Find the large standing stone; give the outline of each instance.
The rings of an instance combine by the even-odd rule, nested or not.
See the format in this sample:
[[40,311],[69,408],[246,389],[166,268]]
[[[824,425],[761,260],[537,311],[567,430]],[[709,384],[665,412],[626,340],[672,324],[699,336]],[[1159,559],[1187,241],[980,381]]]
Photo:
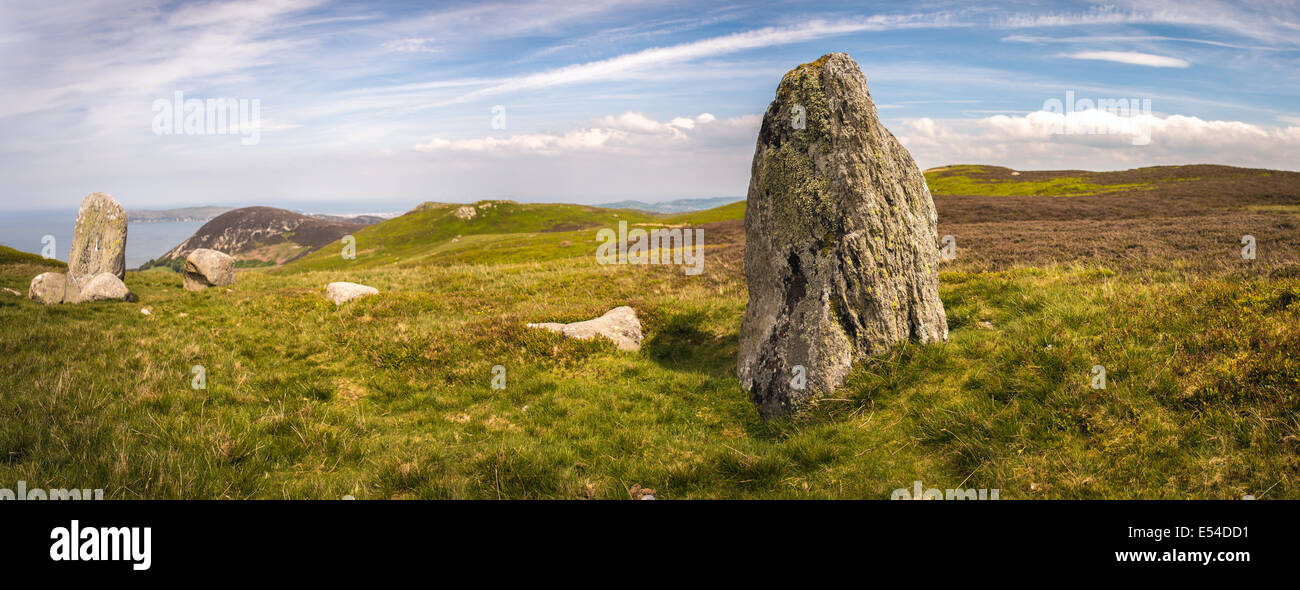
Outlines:
[[201,290],[211,286],[222,286],[232,284],[235,280],[235,265],[233,257],[215,250],[203,248],[193,250],[188,256],[182,271],[184,288],[193,291]]
[[68,266],[68,275],[79,288],[96,275],[106,272],[114,274],[118,279],[124,279],[126,270],[125,257],[128,218],[123,207],[109,194],[96,192],[85,197],[81,203],[75,225]]
[[766,418],[797,410],[808,398],[840,387],[854,362],[883,351],[902,340],[946,341],[946,317],[937,293],[936,213],[925,180],[911,156],[880,122],[861,70],[847,54],[833,53],[786,73],[764,117],[754,155],[744,223],[746,234],[745,267],[749,298],[739,337],[738,375]]
[[78,290],[64,273],[46,272],[35,277],[30,283],[28,295],[30,299],[49,305],[64,303],[71,303],[77,300]]

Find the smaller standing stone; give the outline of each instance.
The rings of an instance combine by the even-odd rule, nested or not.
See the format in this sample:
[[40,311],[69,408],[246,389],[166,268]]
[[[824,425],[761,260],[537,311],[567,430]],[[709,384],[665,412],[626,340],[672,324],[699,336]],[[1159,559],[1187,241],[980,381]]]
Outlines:
[[327,285],[326,292],[326,298],[334,302],[336,306],[353,300],[361,297],[378,294],[379,291],[376,288],[349,282],[334,282]]
[[106,272],[96,275],[83,286],[77,298],[77,302],[82,302],[108,300],[117,300],[124,301],[132,299],[132,295],[122,280],[112,273]]
[[219,251],[203,248],[192,251],[187,257],[183,270],[184,288],[193,291],[201,290],[211,286],[220,286],[232,284],[235,280],[235,269],[233,257]]
[[634,310],[627,306],[620,306],[595,319],[566,324],[556,323],[528,323],[527,327],[547,329],[575,339],[591,339],[598,335],[613,341],[619,350],[630,351],[639,351],[643,337],[639,320]]
[[31,281],[28,295],[30,299],[49,305],[75,302],[78,294],[77,288],[64,273],[46,272],[37,276]]

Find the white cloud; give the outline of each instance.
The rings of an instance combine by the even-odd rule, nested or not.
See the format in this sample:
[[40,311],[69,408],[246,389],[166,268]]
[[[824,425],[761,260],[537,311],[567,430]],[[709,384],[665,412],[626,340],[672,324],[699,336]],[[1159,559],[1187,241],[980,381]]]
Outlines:
[[[1162,116],[1145,114],[1127,117],[1094,109],[1067,113],[1038,111],[1022,116],[1000,115],[978,119],[908,119],[897,130],[899,139],[925,167],[963,163],[995,164],[1019,168],[1111,169],[1163,164],[1214,163],[1288,169],[1295,169],[1295,154],[1300,153],[1300,126],[1264,126],[1238,121],[1209,120],[1181,115]],[[1134,138],[1149,133],[1150,143],[1134,146]]]
[[1164,67],[1185,68],[1191,65],[1185,59],[1135,52],[1109,51],[1082,51],[1068,54],[1064,54],[1060,56],[1077,59],[1108,61],[1112,62],[1151,67]]
[[610,115],[590,120],[590,126],[563,133],[542,133],[453,140],[434,138],[426,143],[418,143],[411,148],[419,152],[530,153],[549,155],[578,151],[655,151],[710,148],[732,149],[757,133],[762,118],[758,115],[749,115],[720,121],[708,112],[694,117],[675,117],[666,122],[657,121],[637,112],[626,112],[618,115]]
[[612,139],[623,139],[628,136],[628,132],[610,129],[591,128],[571,132],[561,135],[534,134],[513,136],[506,138],[489,137],[481,139],[470,139],[453,141],[435,138],[428,143],[413,146],[414,150],[427,152],[446,150],[466,152],[534,152],[546,154],[553,154],[568,151],[593,149],[603,146]]
[[442,50],[435,45],[436,38],[404,38],[383,42],[382,47],[387,51],[402,53],[436,53]]
[[882,15],[833,21],[813,20],[792,27],[770,27],[664,47],[657,47],[602,60],[568,66],[533,74],[514,77],[497,84],[431,106],[459,103],[499,94],[604,80],[627,78],[652,67],[683,63],[702,58],[723,55],[752,49],[796,43],[857,32],[936,27],[965,26],[944,13],[924,15]]
[[1300,11],[1294,2],[1241,3],[1216,0],[1115,0],[1110,3],[1077,13],[1031,14],[1014,14],[1003,19],[999,25],[1010,28],[1038,28],[1136,24],[1156,24],[1199,27],[1231,32],[1242,37],[1282,46],[1297,46],[1297,41],[1293,31],[1300,27]]

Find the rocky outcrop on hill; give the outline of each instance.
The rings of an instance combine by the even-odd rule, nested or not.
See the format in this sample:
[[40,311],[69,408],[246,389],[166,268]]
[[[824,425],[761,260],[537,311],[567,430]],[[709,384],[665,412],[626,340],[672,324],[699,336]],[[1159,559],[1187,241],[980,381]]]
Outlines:
[[211,286],[221,286],[233,284],[235,280],[235,262],[232,257],[224,253],[210,249],[202,248],[192,251],[187,257],[182,271],[183,279],[183,285],[186,290],[199,291]]
[[192,251],[202,248],[223,252],[240,259],[262,260],[279,264],[295,259],[338,240],[343,236],[357,232],[368,224],[325,220],[283,209],[257,206],[237,209],[221,214],[202,226],[196,233],[150,264],[163,264],[169,261],[185,259]]
[[556,323],[529,323],[526,327],[546,329],[568,337],[580,339],[591,339],[597,336],[601,336],[610,340],[621,350],[630,351],[639,351],[643,336],[640,322],[633,308],[626,306],[620,306],[595,319],[566,324]]
[[740,331],[738,373],[765,418],[796,411],[810,397],[839,388],[854,362],[885,351],[894,343],[910,339],[926,342],[947,340],[946,317],[937,293],[938,253],[935,210],[925,180],[909,153],[880,122],[861,70],[847,54],[833,53],[786,73],[764,117],[754,155],[745,218],[745,269],[749,300]]

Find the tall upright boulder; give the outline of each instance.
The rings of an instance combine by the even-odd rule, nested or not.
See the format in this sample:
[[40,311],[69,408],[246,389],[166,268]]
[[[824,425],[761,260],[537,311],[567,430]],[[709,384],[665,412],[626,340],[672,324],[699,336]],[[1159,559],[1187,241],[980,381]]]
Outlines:
[[765,418],[798,410],[808,399],[839,387],[856,361],[884,352],[895,343],[911,339],[926,342],[947,340],[946,316],[937,292],[938,251],[935,208],[924,177],[908,152],[880,122],[860,68],[847,54],[833,53],[787,72],[764,116],[753,159],[744,225],[746,234],[745,269],[749,298],[739,337],[738,375]]
[[125,279],[125,251],[127,236],[127,216],[123,207],[109,194],[97,192],[86,196],[81,203],[75,225],[68,267],[68,275],[78,288],[100,273],[111,273],[119,279]]

